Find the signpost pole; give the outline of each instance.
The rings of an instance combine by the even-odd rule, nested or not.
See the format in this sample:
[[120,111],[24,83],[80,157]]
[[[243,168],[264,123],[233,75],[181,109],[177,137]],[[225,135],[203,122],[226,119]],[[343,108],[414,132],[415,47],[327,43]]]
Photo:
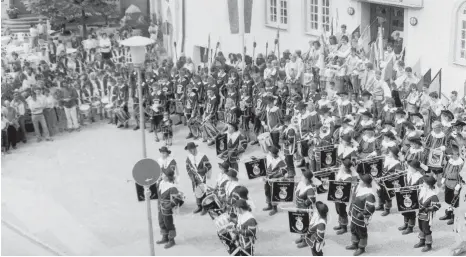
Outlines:
[[151,256],[155,256],[155,251],[154,238],[153,229],[152,216],[150,199],[151,193],[149,186],[145,186],[145,197],[147,208],[147,213],[149,232],[149,236]]

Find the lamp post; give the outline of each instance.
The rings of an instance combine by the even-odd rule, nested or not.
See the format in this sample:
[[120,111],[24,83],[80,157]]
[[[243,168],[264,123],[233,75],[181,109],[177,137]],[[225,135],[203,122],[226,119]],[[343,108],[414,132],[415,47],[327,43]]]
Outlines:
[[[138,36],[134,36],[121,42],[119,44],[130,47],[130,51],[133,64],[136,69],[137,67],[138,77],[138,81],[139,85],[138,87],[139,109],[140,114],[139,121],[142,139],[142,154],[143,159],[147,158],[145,136],[145,131],[144,127],[145,123],[145,118],[143,108],[143,97],[142,82],[141,69],[144,63],[145,59],[145,47],[156,42],[151,39],[144,37]],[[149,235],[151,255],[155,257],[154,239],[153,232],[152,219],[150,199],[150,190],[148,186],[145,186],[145,197],[147,208],[148,221],[149,231]]]

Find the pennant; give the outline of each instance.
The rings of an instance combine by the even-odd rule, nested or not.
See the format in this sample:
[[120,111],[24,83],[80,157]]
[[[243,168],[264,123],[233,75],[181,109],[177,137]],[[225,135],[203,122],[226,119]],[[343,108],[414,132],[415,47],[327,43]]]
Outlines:
[[279,43],[280,33],[279,35],[280,30],[281,29],[277,28],[277,32],[275,42],[274,40],[275,45],[278,45]]
[[246,34],[251,32],[252,16],[253,0],[243,0],[244,2],[244,25],[245,29],[244,33],[246,33]]
[[424,74],[423,78],[423,82],[427,84],[430,84],[432,80],[431,75],[431,69],[430,69]]
[[229,23],[230,27],[230,32],[233,34],[238,34],[240,29],[239,24],[239,15],[238,0],[227,0],[228,6]]
[[384,79],[385,81],[389,80],[388,81],[393,77],[394,65],[393,58],[391,58],[389,62],[387,64],[384,70]]
[[361,33],[360,29],[360,25],[350,34],[353,35],[357,32],[359,32],[360,37],[359,40],[360,40],[362,36]]
[[429,92],[436,92],[440,95],[438,96],[441,97],[441,75],[442,70],[440,68],[440,70],[436,75],[431,82],[429,86]]
[[422,72],[421,74],[421,61],[419,58],[413,67],[412,65],[412,70],[414,75],[418,77],[421,76]]
[[334,34],[334,29],[333,28],[334,24],[333,20],[334,21],[333,17],[331,20],[330,29],[330,35],[333,36]]

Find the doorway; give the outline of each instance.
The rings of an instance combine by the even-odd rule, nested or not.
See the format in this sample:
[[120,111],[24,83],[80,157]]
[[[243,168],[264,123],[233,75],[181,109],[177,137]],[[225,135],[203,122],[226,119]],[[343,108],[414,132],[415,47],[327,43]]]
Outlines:
[[378,26],[378,22],[374,20],[382,17],[383,23],[382,22],[383,31],[383,37],[385,42],[391,42],[393,33],[397,31],[400,32],[400,36],[403,37],[404,25],[404,10],[403,8],[385,5],[371,4],[370,9],[370,18],[371,24],[374,23],[371,27],[371,41],[375,41],[377,37]]

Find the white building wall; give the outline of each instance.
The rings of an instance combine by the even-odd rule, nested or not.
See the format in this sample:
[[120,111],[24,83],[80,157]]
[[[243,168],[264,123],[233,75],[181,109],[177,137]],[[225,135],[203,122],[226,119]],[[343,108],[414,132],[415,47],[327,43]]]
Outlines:
[[[406,65],[413,66],[420,58],[422,74],[432,67],[432,77],[442,67],[442,92],[449,96],[451,90],[456,90],[462,95],[464,91],[464,83],[466,79],[466,67],[453,64],[452,59],[451,45],[453,31],[452,27],[455,23],[453,15],[454,11],[463,0],[424,0],[424,7],[420,9],[405,8],[405,27]],[[209,33],[211,37],[211,47],[215,48],[216,41],[220,41],[220,50],[226,55],[232,52],[241,53],[241,39],[239,34],[234,35],[230,34],[227,0],[191,0],[186,2],[186,38],[185,51],[188,56],[192,56],[196,45],[206,47]],[[288,49],[292,52],[297,49],[304,51],[308,49],[308,41],[317,39],[317,35],[310,35],[305,32],[305,11],[306,7],[305,0],[288,0],[288,29],[280,31],[280,52]],[[252,55],[252,47],[254,40],[258,43],[255,54],[265,53],[265,43],[269,44],[269,51],[274,49],[274,41],[278,29],[266,25],[266,0],[254,0],[251,29],[251,33],[245,36],[245,43],[248,55]],[[338,25],[346,24],[350,33],[361,24],[361,31],[368,25],[370,14],[370,3],[353,0],[330,0],[331,16],[339,18]],[[418,26],[412,26],[408,20],[412,17],[416,17],[418,21]],[[349,15],[347,10],[350,6],[355,9],[354,15]]]

